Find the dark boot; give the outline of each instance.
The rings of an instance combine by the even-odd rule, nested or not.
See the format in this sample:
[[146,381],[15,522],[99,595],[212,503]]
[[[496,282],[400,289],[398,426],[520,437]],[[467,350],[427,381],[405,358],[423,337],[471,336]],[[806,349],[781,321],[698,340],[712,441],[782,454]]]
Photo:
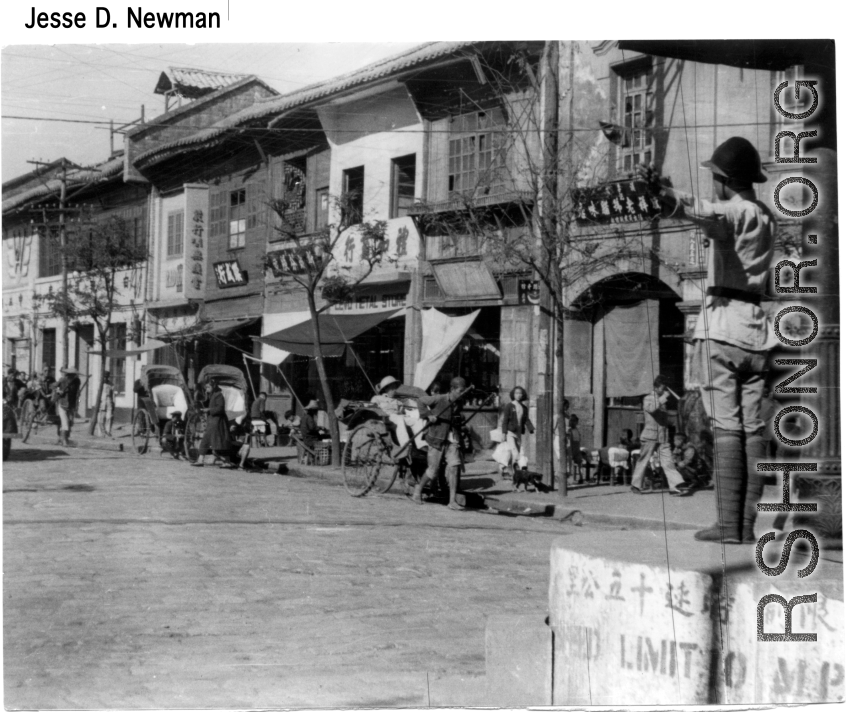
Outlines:
[[65,447],[69,447],[69,431],[65,430],[61,430],[60,441],[61,446]]
[[747,461],[747,477],[742,522],[742,543],[747,544],[757,543],[754,528],[757,515],[757,505],[760,501],[763,491],[765,479],[756,469],[756,464],[765,460],[767,453],[767,440],[761,432],[748,437],[745,446]]
[[717,514],[717,522],[712,527],[695,532],[695,539],[702,541],[713,541],[728,544],[737,544],[741,542],[741,522],[744,505],[744,474],[746,467],[743,443],[743,432],[715,429],[715,487]]

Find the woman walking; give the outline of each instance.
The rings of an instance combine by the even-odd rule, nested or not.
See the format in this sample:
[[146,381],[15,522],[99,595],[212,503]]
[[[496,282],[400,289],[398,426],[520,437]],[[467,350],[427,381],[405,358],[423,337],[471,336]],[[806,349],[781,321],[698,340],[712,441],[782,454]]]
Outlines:
[[224,395],[219,386],[218,379],[211,378],[205,387],[208,399],[208,418],[205,430],[200,444],[198,460],[191,465],[196,466],[204,466],[206,462],[206,456],[210,453],[228,453],[230,448],[228,420],[226,414],[226,404]]
[[523,455],[522,446],[522,436],[527,432],[534,434],[534,427],[529,418],[527,403],[527,392],[521,387],[515,386],[510,393],[510,402],[505,404],[501,409],[498,424],[506,439],[506,449],[510,454],[509,465],[500,464],[500,475],[505,478],[507,467],[511,467],[513,481],[517,487],[519,481],[523,481],[526,488],[528,478],[525,476],[521,478],[516,477],[516,467],[526,471],[527,465],[527,458]]

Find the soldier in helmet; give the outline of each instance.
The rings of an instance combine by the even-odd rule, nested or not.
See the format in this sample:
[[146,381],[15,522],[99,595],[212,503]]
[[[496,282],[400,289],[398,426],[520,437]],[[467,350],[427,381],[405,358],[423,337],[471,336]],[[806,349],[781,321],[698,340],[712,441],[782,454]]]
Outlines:
[[775,219],[770,211],[756,196],[752,184],[766,182],[758,150],[743,137],[732,137],[717,147],[711,159],[701,164],[712,172],[716,202],[704,201],[660,185],[652,169],[639,167],[639,177],[652,182],[660,192],[685,217],[700,225],[711,242],[706,299],[695,328],[692,373],[700,381],[703,400],[714,434],[716,495],[718,520],[716,524],[695,534],[696,540],[729,543],[755,543],[756,506],[762,495],[763,481],[756,472],[756,463],[765,458],[767,442],[761,411],[768,351],[777,344],[770,321],[761,307],[774,249]]

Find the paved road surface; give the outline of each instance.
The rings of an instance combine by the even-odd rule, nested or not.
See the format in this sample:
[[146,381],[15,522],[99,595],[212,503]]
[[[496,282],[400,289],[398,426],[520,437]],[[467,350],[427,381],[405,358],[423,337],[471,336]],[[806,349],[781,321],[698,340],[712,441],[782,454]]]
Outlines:
[[486,614],[546,612],[551,539],[574,530],[571,525],[544,519],[516,518],[472,512],[454,513],[439,505],[414,506],[398,494],[354,500],[338,485],[293,477],[191,467],[154,454],[144,456],[39,445],[17,447],[4,468],[4,584],[5,704],[7,708],[219,708],[297,706],[400,706],[481,704],[484,685],[484,630]]

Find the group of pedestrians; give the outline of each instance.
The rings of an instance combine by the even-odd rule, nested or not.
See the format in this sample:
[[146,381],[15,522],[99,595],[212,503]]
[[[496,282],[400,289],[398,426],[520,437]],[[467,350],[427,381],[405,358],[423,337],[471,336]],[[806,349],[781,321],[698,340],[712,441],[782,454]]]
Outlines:
[[49,366],[45,365],[39,378],[34,372],[30,378],[24,373],[10,368],[3,383],[3,392],[4,402],[14,408],[21,408],[26,400],[32,400],[38,417],[45,419],[53,415],[56,419],[58,444],[68,446],[77,408],[81,386],[79,371],[73,367],[65,367],[60,370],[61,378],[57,381],[53,376]]

